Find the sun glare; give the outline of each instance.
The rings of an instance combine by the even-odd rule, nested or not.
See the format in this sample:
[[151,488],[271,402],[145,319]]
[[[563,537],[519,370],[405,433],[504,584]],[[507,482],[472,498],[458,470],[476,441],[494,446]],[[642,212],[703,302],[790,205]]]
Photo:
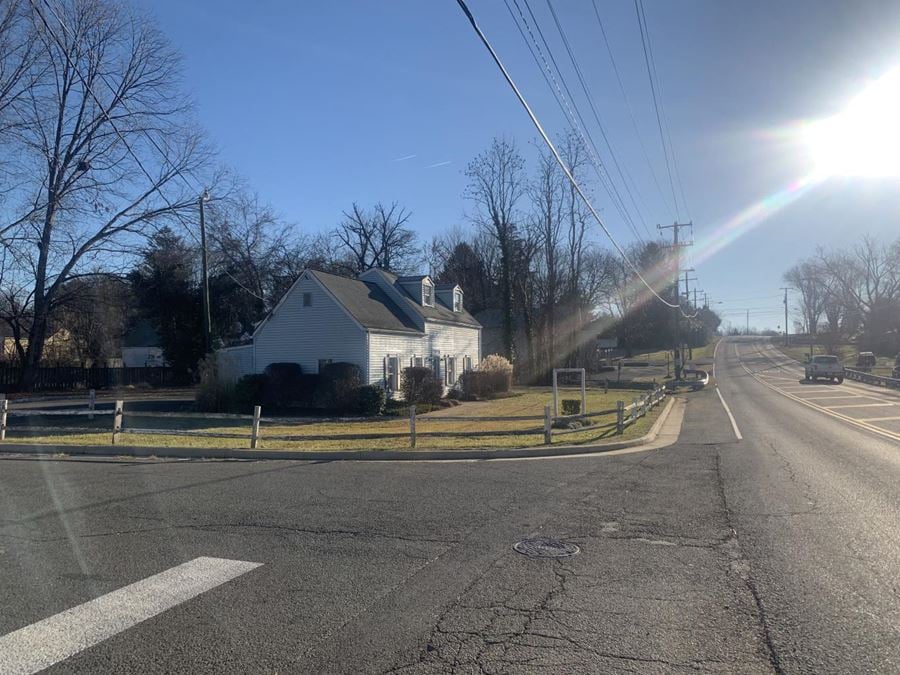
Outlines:
[[838,175],[851,176],[900,176],[900,68],[896,68],[876,81],[849,103],[844,111],[834,116],[809,124],[804,132],[805,140],[813,158],[816,173],[823,177]]

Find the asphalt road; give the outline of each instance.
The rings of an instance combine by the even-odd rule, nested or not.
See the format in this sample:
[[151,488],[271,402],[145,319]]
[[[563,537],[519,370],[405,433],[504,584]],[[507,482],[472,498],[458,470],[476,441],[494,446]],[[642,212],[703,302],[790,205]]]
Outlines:
[[[724,343],[717,356],[717,378],[743,439],[739,440],[714,387],[690,396],[680,441],[668,448],[625,455],[516,461],[434,463],[0,460],[0,637],[0,671],[127,672],[562,672],[900,672],[898,443],[787,397],[746,372],[779,368],[756,345]],[[512,550],[514,542],[539,535],[578,544],[579,555],[554,559],[529,558]]]

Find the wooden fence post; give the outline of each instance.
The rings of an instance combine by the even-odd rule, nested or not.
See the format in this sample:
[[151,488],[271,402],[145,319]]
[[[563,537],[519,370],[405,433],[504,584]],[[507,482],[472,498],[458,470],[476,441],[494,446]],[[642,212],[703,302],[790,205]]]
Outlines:
[[587,414],[586,395],[586,369],[582,368],[581,371],[581,414]]
[[552,442],[552,419],[550,413],[550,406],[546,405],[544,408],[544,444],[549,446]]
[[93,420],[96,401],[96,391],[93,387],[89,391],[89,397],[88,408],[89,412],[88,417],[89,420]]
[[622,434],[624,431],[624,401],[618,400],[616,406],[617,404],[617,434]]
[[5,440],[7,425],[8,399],[6,399],[5,394],[0,394],[2,396],[2,400],[0,400],[0,441]]
[[605,378],[604,381],[604,394],[607,394],[608,392],[609,386],[609,382],[608,378]]
[[409,409],[410,438],[410,447],[415,449],[416,445],[416,409],[415,405],[411,405]]
[[115,403],[114,422],[113,426],[112,443],[114,446],[117,442],[118,436],[121,432],[122,427],[124,402],[123,400],[117,400]]
[[251,430],[251,443],[250,447],[254,450],[258,448],[259,434],[261,411],[261,406],[254,406],[253,414],[253,418]]

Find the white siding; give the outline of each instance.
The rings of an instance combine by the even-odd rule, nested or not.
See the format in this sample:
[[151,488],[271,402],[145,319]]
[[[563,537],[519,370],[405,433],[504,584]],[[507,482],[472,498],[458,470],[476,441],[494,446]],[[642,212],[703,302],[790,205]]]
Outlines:
[[243,376],[254,372],[253,359],[253,344],[223,349],[216,352],[218,370],[220,378],[225,381],[235,382]]
[[[254,336],[255,360],[255,372],[262,372],[268,364],[279,362],[299,363],[304,373],[317,373],[320,358],[352,363],[367,371],[367,336],[365,330],[349,316],[346,312],[316,280],[304,275],[292,288],[266,322],[260,326]],[[311,293],[311,306],[303,307],[303,293]]]
[[463,372],[463,360],[466,355],[472,359],[473,367],[477,367],[481,360],[480,337],[480,329],[448,325],[426,321],[425,326],[426,335],[425,339],[430,354],[456,358],[456,377]]
[[385,359],[389,356],[398,356],[400,361],[400,373],[411,364],[410,359],[414,356],[427,356],[424,352],[426,343],[424,337],[420,335],[407,335],[373,332],[369,333],[369,358],[368,383],[383,386],[385,381]]
[[[431,359],[436,356],[441,357],[450,356],[456,358],[456,372],[457,376],[463,372],[464,357],[469,356],[472,360],[473,366],[477,366],[481,359],[480,344],[480,333],[478,329],[426,322],[426,334],[422,336],[411,336],[374,332],[370,332],[369,373],[368,383],[383,386],[385,379],[385,359],[389,356],[399,356],[401,371],[411,365],[411,360],[414,356],[423,357],[425,366],[432,367]],[[442,363],[440,375],[443,380],[444,374],[444,367]]]

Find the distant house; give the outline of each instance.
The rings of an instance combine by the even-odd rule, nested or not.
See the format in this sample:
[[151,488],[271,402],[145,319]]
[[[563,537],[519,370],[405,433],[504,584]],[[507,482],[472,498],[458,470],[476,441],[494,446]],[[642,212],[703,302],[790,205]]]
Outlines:
[[370,269],[355,279],[311,270],[304,271],[266,319],[256,327],[249,344],[222,349],[217,352],[220,370],[227,378],[236,379],[246,374],[262,372],[269,364],[279,362],[299,363],[304,373],[317,373],[325,363],[348,362],[361,367],[366,383],[382,386],[391,393],[398,391],[403,368],[411,366],[430,366],[447,387],[453,387],[461,373],[477,365],[481,357],[481,325],[465,310],[463,289],[454,284],[435,284],[429,276],[397,276],[380,269]]
[[145,319],[140,319],[125,334],[122,339],[122,364],[126,367],[160,367],[168,365],[164,357],[159,335],[149,321]]

